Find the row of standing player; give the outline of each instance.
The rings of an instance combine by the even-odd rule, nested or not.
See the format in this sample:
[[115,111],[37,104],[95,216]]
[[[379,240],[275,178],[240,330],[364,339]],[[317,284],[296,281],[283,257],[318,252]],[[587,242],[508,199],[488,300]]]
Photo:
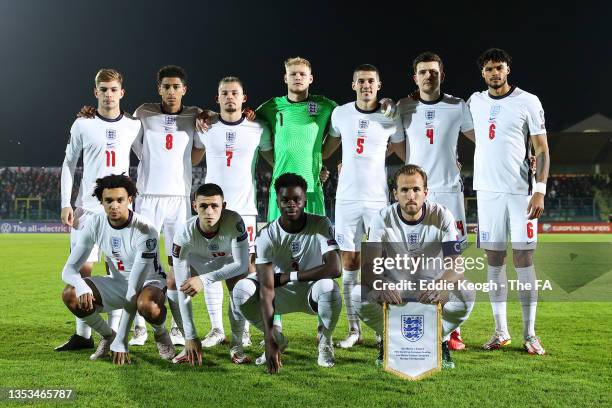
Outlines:
[[[386,183],[377,181],[384,172],[384,153],[389,138],[397,154],[408,162],[421,164],[430,174],[430,199],[447,204],[457,219],[457,229],[465,236],[465,228],[459,173],[456,164],[456,143],[459,130],[472,139],[479,137],[471,125],[470,112],[476,119],[485,116],[487,131],[483,140],[500,140],[493,155],[486,152],[486,142],[476,145],[475,189],[507,196],[505,201],[496,199],[494,205],[505,205],[510,211],[490,211],[509,215],[513,241],[518,242],[523,230],[533,244],[534,221],[524,222],[506,201],[516,194],[526,196],[531,181],[525,174],[527,141],[533,139],[539,159],[536,180],[545,183],[548,166],[548,158],[541,106],[535,97],[509,85],[506,80],[510,59],[502,50],[490,50],[481,57],[481,68],[489,91],[475,94],[471,100],[484,99],[484,104],[477,113],[470,102],[469,111],[460,99],[441,94],[440,87],[444,74],[441,60],[432,53],[424,53],[415,60],[415,81],[419,89],[418,95],[399,101],[399,118],[389,119],[378,110],[377,90],[381,87],[378,72],[370,66],[362,66],[354,73],[353,86],[357,94],[357,101],[339,108],[331,115],[335,104],[328,99],[307,94],[312,78],[309,62],[300,58],[287,60],[285,80],[288,86],[288,96],[271,99],[258,110],[258,117],[264,119],[272,130],[274,137],[274,179],[288,169],[306,175],[308,212],[322,212],[320,184],[317,175],[323,158],[330,154],[338,144],[340,135],[343,143],[343,165],[347,166],[340,177],[337,200],[337,237],[342,250],[344,268],[343,279],[344,292],[349,293],[359,274],[358,242],[367,228],[371,212],[370,205],[380,209],[387,200],[380,194],[371,194],[370,187],[381,186],[375,193],[380,193]],[[228,170],[241,147],[239,126],[253,123],[240,121],[241,111],[235,107],[245,99],[240,82],[236,80],[220,84],[221,121],[210,129],[226,125],[217,139],[223,147],[219,154]],[[505,321],[505,304],[496,301],[493,305],[497,331],[485,347],[493,348],[509,343]],[[506,240],[505,222],[489,221],[491,228],[483,229],[483,209],[479,201],[480,239],[498,245]],[[164,123],[164,131],[160,133],[166,148],[173,145],[172,120],[160,110],[168,103],[178,104],[176,95],[164,96],[164,78],[159,81],[162,101],[158,114]],[[358,322],[353,311],[348,310],[351,332],[342,345],[349,347],[360,339]],[[503,256],[497,253],[498,265],[489,265],[489,277],[498,280],[503,278]],[[537,340],[532,330],[535,307],[526,310],[527,318],[526,339]],[[529,204],[534,209],[528,218],[537,218],[543,196],[540,190]],[[485,160],[491,157],[510,161],[510,177],[500,171],[499,161]],[[178,106],[186,88],[182,79],[165,90],[179,92]],[[501,125],[520,133],[521,143],[504,136],[509,133]],[[238,120],[224,120],[233,105]],[[330,136],[323,146],[322,140],[331,118]],[[115,163],[115,153],[105,151],[107,162]],[[401,140],[402,126],[409,138],[405,148]],[[255,156],[253,152],[241,161],[252,164]],[[343,191],[346,185],[357,188],[357,192]],[[233,90],[222,90],[223,85],[235,85]],[[150,193],[145,189],[143,194],[164,194],[159,191]],[[517,203],[523,211],[526,203]],[[313,155],[305,155],[303,151],[312,151]],[[484,174],[492,174],[486,181]],[[106,139],[114,138],[107,132]]]

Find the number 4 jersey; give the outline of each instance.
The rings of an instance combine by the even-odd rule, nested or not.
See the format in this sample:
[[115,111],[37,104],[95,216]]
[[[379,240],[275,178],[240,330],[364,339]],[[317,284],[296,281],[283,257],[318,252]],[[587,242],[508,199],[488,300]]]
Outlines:
[[133,143],[143,133],[140,121],[122,113],[115,119],[107,119],[97,113],[94,118],[77,118],[71,128],[61,175],[61,202],[62,208],[70,206],[75,169],[82,151],[83,157],[83,174],[75,206],[94,212],[100,208],[97,198],[92,196],[95,185],[97,179],[108,175],[125,173],[129,176],[130,152]]
[[389,119],[380,112],[379,107],[371,111],[365,111],[358,108],[354,101],[335,108],[331,117],[330,137],[342,137],[342,168],[339,178],[336,199],[341,200],[374,201],[388,202],[387,177],[385,167],[386,152],[389,141],[393,143],[398,143],[404,140],[403,130],[399,119]]
[[257,211],[255,197],[255,186],[254,173],[258,155],[258,150],[267,151],[272,149],[270,133],[267,127],[258,121],[249,121],[244,118],[236,122],[228,122],[221,120],[213,125],[210,130],[201,136],[206,150],[206,165],[207,169],[205,182],[218,184],[224,192],[224,198],[227,203],[227,208],[236,212],[243,216],[257,216]]

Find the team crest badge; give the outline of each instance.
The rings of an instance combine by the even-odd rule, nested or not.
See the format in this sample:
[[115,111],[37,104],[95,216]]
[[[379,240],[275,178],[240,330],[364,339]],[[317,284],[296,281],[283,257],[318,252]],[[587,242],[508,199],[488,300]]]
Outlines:
[[174,126],[176,123],[176,116],[165,116],[164,123],[164,125],[169,126]]
[[426,110],[425,113],[425,117],[427,121],[431,121],[434,120],[435,116],[435,110]]
[[227,131],[226,134],[226,145],[229,144],[234,144],[236,139],[236,132],[234,131]]
[[424,315],[401,315],[401,332],[403,337],[407,340],[411,342],[415,342],[422,338],[424,333]]
[[218,251],[219,249],[219,245],[217,243],[213,243],[208,246],[209,251]]
[[293,241],[290,246],[291,252],[292,254],[296,254],[299,253],[301,246],[300,242],[298,241]]
[[121,242],[122,242],[120,237],[111,237],[111,244],[112,252],[119,252],[121,248]]
[[308,114],[312,116],[317,114],[318,112],[318,104],[315,102],[308,102]]
[[365,119],[360,119],[359,122],[359,129],[367,129],[369,125],[369,120]]
[[152,252],[155,248],[156,250],[157,243],[157,239],[148,239],[145,244],[147,249]]
[[114,129],[107,129],[106,132],[106,138],[111,141],[116,139],[116,130]]
[[490,109],[490,118],[492,119],[496,117],[499,113],[501,109],[501,106],[499,105],[492,105]]
[[417,233],[410,233],[408,236],[408,244],[413,245],[417,245],[419,242],[419,234]]

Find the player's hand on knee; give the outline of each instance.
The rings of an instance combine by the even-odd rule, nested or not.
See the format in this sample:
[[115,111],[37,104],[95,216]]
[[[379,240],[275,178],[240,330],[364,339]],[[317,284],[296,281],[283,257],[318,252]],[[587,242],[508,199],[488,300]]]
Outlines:
[[80,111],[76,113],[77,118],[94,118],[96,113],[96,108],[92,106],[86,105],[80,109]]
[[185,341],[185,352],[188,358],[189,363],[193,366],[195,365],[202,366],[202,348],[200,340],[197,338],[193,338],[195,339]]
[[92,293],[86,293],[80,296],[79,297],[78,304],[80,309],[84,311],[89,311],[93,310],[94,307],[94,303],[95,299]]
[[394,304],[401,304],[402,302],[401,296],[399,292],[396,290],[392,290],[386,289],[388,290],[381,290],[380,293],[380,298],[383,303]]
[[248,121],[254,121],[256,118],[256,114],[254,110],[252,108],[248,107],[243,110],[243,114]]
[[219,118],[219,114],[213,111],[209,110],[204,110],[200,112],[196,118],[196,130],[200,132],[207,132],[211,128],[212,124],[216,123]]
[[421,303],[428,304],[445,303],[448,299],[448,292],[446,291],[432,290],[428,290],[423,292],[418,296],[417,300]]
[[73,226],[74,216],[74,212],[72,208],[73,207],[65,207],[61,209],[61,222],[65,225],[69,226]]
[[181,285],[180,290],[186,294],[193,297],[203,289],[203,283],[199,277],[192,277],[188,279]]
[[120,365],[131,364],[131,360],[128,352],[117,352],[111,351],[113,364],[118,365]]
[[320,174],[320,180],[322,184],[326,182],[329,179],[330,173],[326,166],[322,166]]
[[532,196],[527,207],[527,211],[529,215],[530,220],[539,218],[542,214],[544,209],[544,194],[536,192]]

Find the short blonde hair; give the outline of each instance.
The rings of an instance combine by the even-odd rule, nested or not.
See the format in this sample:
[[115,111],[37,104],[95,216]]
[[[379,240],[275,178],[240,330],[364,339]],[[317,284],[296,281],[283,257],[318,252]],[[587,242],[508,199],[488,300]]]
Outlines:
[[306,65],[309,69],[313,70],[312,69],[310,62],[306,59],[298,56],[294,57],[291,57],[285,60],[284,65],[286,70],[287,68],[293,65]]
[[122,81],[123,79],[121,73],[114,69],[108,68],[101,68],[97,73],[95,77],[95,84],[96,88],[101,82],[105,82],[118,81],[122,86]]

